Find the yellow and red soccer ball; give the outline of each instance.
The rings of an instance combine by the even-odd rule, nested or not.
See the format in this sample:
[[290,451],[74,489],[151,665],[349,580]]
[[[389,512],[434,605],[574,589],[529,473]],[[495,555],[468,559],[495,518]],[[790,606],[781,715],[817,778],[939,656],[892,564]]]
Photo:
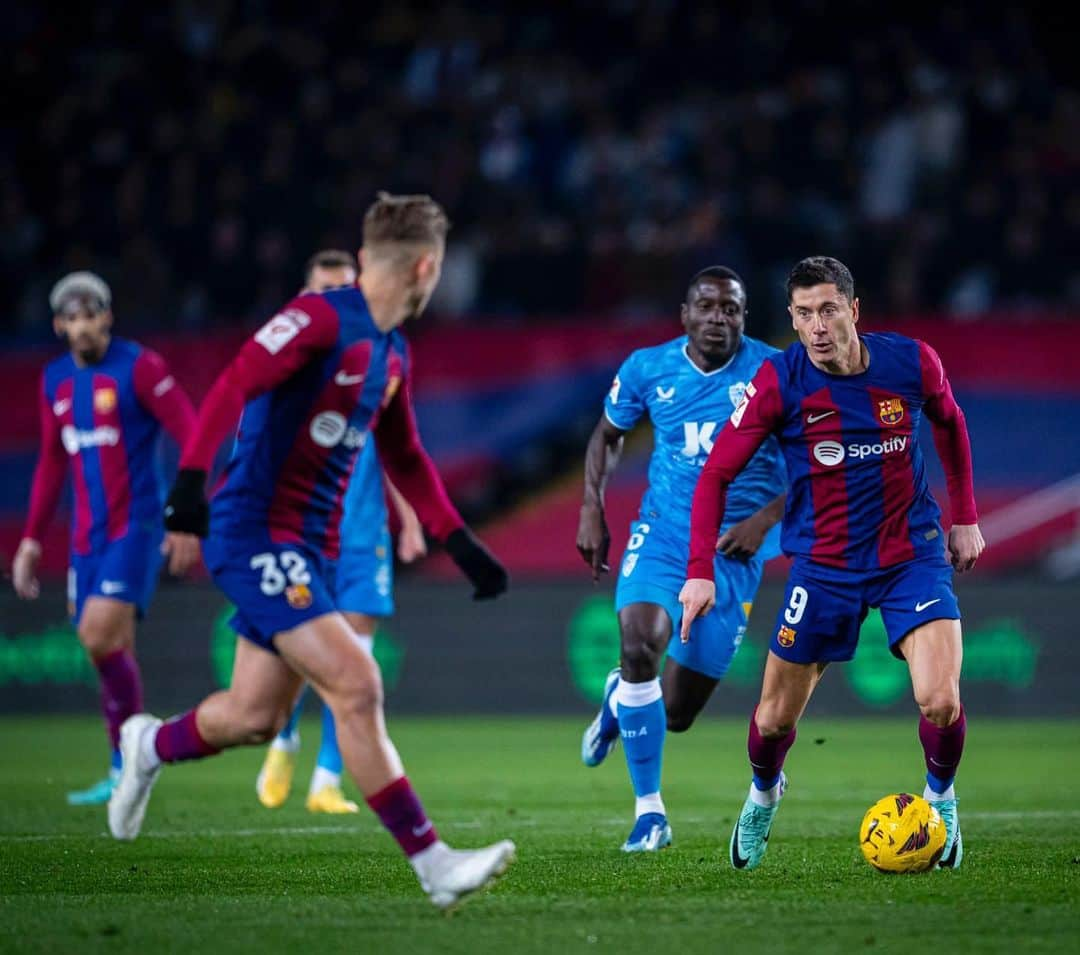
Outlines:
[[942,854],[946,841],[946,828],[938,812],[922,797],[904,793],[887,795],[870,807],[862,821],[859,836],[862,853],[871,866],[885,873],[913,873],[927,871],[936,865]]

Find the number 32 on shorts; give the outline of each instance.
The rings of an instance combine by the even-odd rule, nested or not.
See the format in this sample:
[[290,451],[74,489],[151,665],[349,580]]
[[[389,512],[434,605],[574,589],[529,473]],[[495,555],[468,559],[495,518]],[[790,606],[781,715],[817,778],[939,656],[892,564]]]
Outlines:
[[250,559],[250,568],[261,572],[260,590],[265,596],[276,596],[285,591],[287,584],[299,588],[305,588],[312,581],[305,558],[295,551],[287,550],[278,554],[267,552],[255,555]]

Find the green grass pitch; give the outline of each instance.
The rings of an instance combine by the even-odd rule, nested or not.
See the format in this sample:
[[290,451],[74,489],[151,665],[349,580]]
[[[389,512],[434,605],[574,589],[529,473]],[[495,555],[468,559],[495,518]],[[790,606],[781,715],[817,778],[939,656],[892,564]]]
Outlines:
[[91,781],[101,770],[102,733],[97,719],[0,719],[0,950],[17,952],[301,952],[437,953],[702,952],[1080,951],[1080,724],[981,720],[974,713],[958,786],[966,852],[961,871],[885,877],[865,865],[856,844],[860,816],[876,798],[893,791],[921,792],[922,764],[914,720],[805,720],[787,766],[791,782],[761,869],[737,873],[726,862],[727,840],[747,787],[743,721],[705,719],[687,735],[668,738],[665,793],[675,844],[656,856],[627,857],[618,848],[629,829],[632,803],[621,749],[592,771],[577,762],[582,719],[394,719],[389,722],[412,779],[442,835],[455,845],[470,846],[509,836],[518,843],[518,860],[499,884],[447,917],[430,906],[392,842],[366,810],[356,817],[313,816],[305,811],[302,797],[317,746],[318,726],[306,722],[296,790],[285,808],[267,812],[255,802],[253,784],[262,749],[229,753],[206,762],[166,768],[154,792],[141,839],[122,845],[107,837],[104,808],[68,808],[63,793]]

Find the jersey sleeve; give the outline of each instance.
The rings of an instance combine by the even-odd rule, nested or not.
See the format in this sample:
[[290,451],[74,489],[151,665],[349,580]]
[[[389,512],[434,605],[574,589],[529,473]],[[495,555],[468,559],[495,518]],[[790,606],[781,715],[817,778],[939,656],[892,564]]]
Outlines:
[[274,388],[287,380],[316,357],[334,347],[339,334],[339,321],[336,311],[321,295],[304,295],[292,301],[253,335],[219,376],[199,410],[193,430],[181,456],[180,467],[209,471],[219,445],[236,427],[246,402]]
[[43,374],[39,396],[39,412],[41,436],[41,446],[32,481],[29,510],[23,537],[40,541],[55,511],[62,490],[67,468],[67,454],[62,441],[60,428],[48,397]]
[[944,468],[953,524],[975,524],[978,519],[973,484],[973,469],[970,441],[963,412],[955,400],[941,361],[935,350],[924,342],[919,341],[919,346],[924,412],[932,426],[934,442]]
[[403,383],[381,415],[374,432],[379,457],[387,476],[416,512],[423,527],[436,539],[443,541],[455,530],[465,525],[464,521],[451,502],[442,480],[433,462],[421,444],[411,397],[411,375],[406,373]]
[[696,486],[692,504],[690,554],[686,577],[713,580],[716,541],[724,513],[728,487],[757,450],[783,422],[783,402],[777,369],[773,361],[765,361],[748,385],[741,401],[716,439]]
[[630,431],[645,413],[646,407],[641,395],[641,374],[636,356],[633,354],[624,361],[615,377],[604,404],[605,415],[612,424],[623,431]]
[[136,359],[133,370],[133,380],[136,396],[140,403],[164,428],[181,448],[185,447],[195,423],[195,411],[190,399],[171,373],[164,359],[158,353],[144,348]]

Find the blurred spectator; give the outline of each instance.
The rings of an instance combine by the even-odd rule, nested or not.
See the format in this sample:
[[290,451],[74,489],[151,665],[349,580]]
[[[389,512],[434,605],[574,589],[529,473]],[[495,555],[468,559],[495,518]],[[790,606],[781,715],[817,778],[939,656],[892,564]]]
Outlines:
[[[434,11],[419,0],[364,6],[250,4],[227,0],[187,0],[158,6],[115,0],[70,9],[15,0],[0,44],[7,87],[21,94],[0,135],[0,280],[11,304],[3,319],[9,333],[48,334],[43,290],[68,267],[92,267],[108,275],[128,323],[188,327],[258,318],[289,294],[312,247],[357,245],[361,214],[378,188],[432,192],[455,221],[446,281],[435,305],[443,314],[500,315],[516,321],[537,313],[666,311],[682,275],[715,260],[736,266],[748,279],[760,332],[783,333],[783,275],[798,256],[827,252],[851,259],[870,310],[971,312],[993,307],[1076,307],[1080,299],[1079,267],[1061,250],[1078,247],[1080,223],[1080,99],[1067,45],[1049,23],[1020,6],[996,8],[993,18],[960,1],[896,15],[885,28],[870,7],[853,4],[841,19],[825,19],[818,0],[725,12],[680,0],[589,0],[565,6],[527,2],[504,7],[451,0]],[[839,55],[807,60],[806,49],[834,48]]]

